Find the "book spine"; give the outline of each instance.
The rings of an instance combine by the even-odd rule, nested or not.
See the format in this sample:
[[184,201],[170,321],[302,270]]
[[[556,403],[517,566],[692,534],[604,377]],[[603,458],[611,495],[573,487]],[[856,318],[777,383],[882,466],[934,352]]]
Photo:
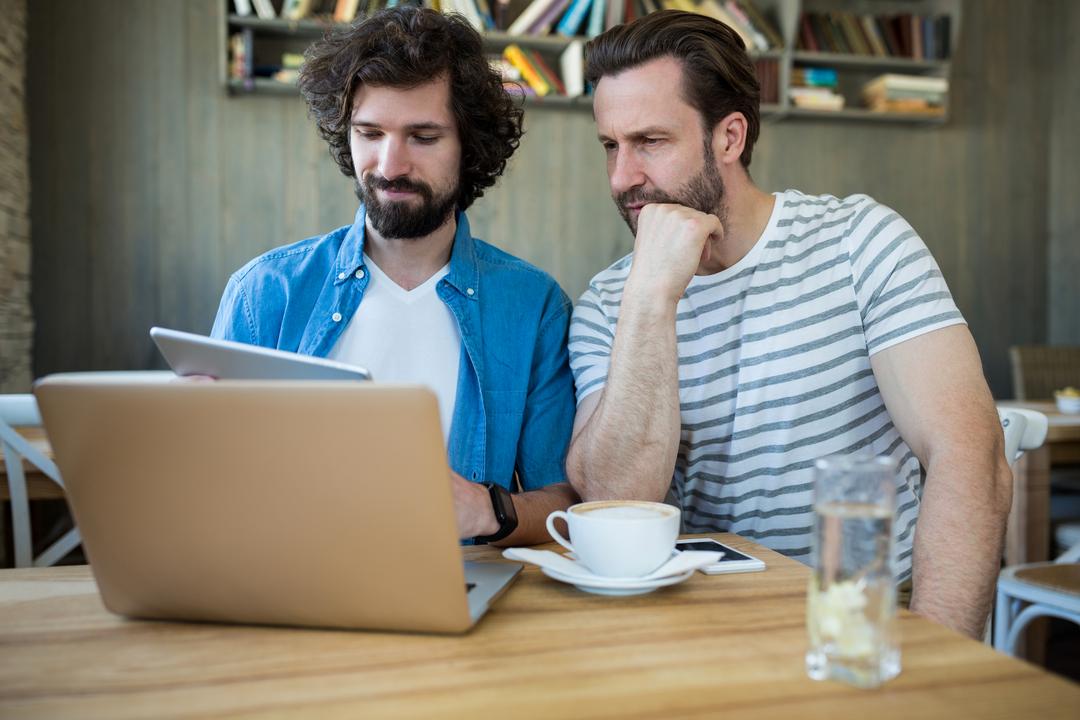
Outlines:
[[533,0],[510,25],[507,30],[508,34],[517,35],[525,34],[531,26],[535,23],[554,0]]
[[529,61],[520,47],[515,44],[510,44],[504,50],[504,55],[511,64],[521,72],[523,78],[530,87],[541,97],[545,96],[551,92],[551,88]]
[[557,30],[558,34],[569,37],[577,34],[585,21],[592,6],[593,0],[575,0],[557,26]]
[[536,35],[546,35],[566,8],[570,0],[555,0],[545,11],[535,23],[530,26],[527,34]]
[[587,30],[587,34],[589,38],[593,38],[600,34],[604,29],[604,22],[606,15],[605,9],[607,0],[593,0],[589,15]]

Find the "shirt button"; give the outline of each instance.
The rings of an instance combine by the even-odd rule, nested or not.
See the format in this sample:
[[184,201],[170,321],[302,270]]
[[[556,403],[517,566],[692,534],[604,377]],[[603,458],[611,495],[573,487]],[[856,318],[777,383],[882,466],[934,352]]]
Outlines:
[[466,295],[473,296],[474,294],[474,289],[472,288],[467,288],[466,293],[468,294]]
[[344,280],[347,276],[346,272],[342,272],[338,274],[337,279],[340,280]]
[[342,319],[342,315],[338,312],[334,312],[332,315],[332,320],[335,322],[340,322]]
[[358,279],[363,279],[365,275],[364,269],[360,268],[362,269],[358,269],[355,273],[355,278]]

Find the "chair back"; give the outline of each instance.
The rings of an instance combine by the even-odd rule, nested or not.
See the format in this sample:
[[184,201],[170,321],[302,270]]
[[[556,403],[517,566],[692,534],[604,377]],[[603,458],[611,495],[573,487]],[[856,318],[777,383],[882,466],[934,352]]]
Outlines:
[[1005,456],[1011,467],[1027,451],[1035,449],[1041,446],[1045,440],[1048,428],[1048,421],[1045,415],[1036,411],[1018,408],[998,408],[998,413],[1002,426],[1005,439]]
[[1019,400],[1044,400],[1052,398],[1054,391],[1069,386],[1080,387],[1080,346],[1054,346],[1033,345],[1029,346],[1012,346],[1009,351],[1015,398]]

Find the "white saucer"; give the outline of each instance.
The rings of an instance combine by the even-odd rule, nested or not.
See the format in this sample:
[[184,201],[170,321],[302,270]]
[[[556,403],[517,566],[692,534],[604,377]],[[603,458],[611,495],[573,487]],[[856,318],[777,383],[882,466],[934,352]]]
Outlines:
[[661,587],[677,584],[686,580],[694,574],[695,569],[679,574],[650,580],[606,578],[597,576],[586,578],[579,576],[568,576],[546,567],[540,567],[542,573],[556,580],[570,584],[585,592],[601,595],[614,596],[629,596],[649,593]]

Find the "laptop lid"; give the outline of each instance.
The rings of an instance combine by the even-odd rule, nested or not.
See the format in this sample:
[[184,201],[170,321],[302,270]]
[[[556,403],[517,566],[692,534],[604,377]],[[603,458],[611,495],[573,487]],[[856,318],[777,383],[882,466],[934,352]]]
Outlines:
[[[435,395],[423,387],[347,382],[229,381],[198,383],[129,381],[75,374],[46,377],[34,390],[91,566],[107,608],[131,617],[413,631],[460,632],[468,628],[500,590],[480,587],[478,610],[470,610]],[[508,566],[501,573],[508,582],[521,567]]]

